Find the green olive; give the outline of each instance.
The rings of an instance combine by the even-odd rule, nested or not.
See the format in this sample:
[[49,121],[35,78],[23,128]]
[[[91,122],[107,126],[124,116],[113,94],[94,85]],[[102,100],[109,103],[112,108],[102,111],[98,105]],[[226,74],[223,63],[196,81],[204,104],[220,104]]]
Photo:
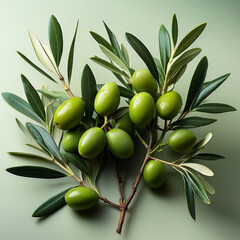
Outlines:
[[63,102],[57,109],[54,115],[54,119],[53,120],[55,125],[59,128],[64,130],[68,130],[78,125],[82,118],[84,113],[84,107],[85,105],[82,99],[78,97],[73,97]]
[[68,206],[76,210],[85,210],[90,208],[94,206],[98,201],[99,197],[97,193],[93,190],[89,188],[80,186],[82,187],[77,187],[72,189],[67,192],[65,196],[65,200]]
[[133,134],[133,130],[134,130],[132,121],[131,120],[129,116],[129,113],[125,113],[127,114],[124,114],[121,118],[117,120],[115,126],[113,127],[121,129],[128,133],[131,137]]
[[165,120],[170,120],[174,118],[180,112],[182,105],[182,99],[179,93],[178,93],[174,91],[171,91],[164,94],[157,100],[156,107],[159,117]]
[[156,109],[154,100],[152,96],[149,93],[143,92],[136,94],[131,100],[129,107],[129,115],[132,122],[138,127],[144,127],[150,123],[154,117]]
[[63,137],[62,142],[62,146],[65,151],[70,152],[77,152],[78,150],[78,145],[80,138],[85,131],[87,130],[86,126],[85,126],[81,124],[67,131],[66,132]]
[[131,138],[126,132],[121,129],[114,128],[107,132],[107,141],[108,147],[111,153],[121,159],[126,159],[130,157],[134,152],[134,144]]
[[141,92],[146,92],[150,94],[155,97],[158,89],[158,84],[156,80],[154,78],[151,73],[148,69],[138,69],[140,70],[136,70],[133,75],[131,81],[133,87],[138,93]]
[[99,115],[104,116],[110,116],[115,112],[118,107],[120,100],[120,92],[118,87],[115,82],[110,82],[106,84],[98,91],[98,92],[95,98],[94,105],[95,110]]
[[103,150],[106,142],[106,136],[104,132],[101,128],[95,127],[88,129],[81,137],[79,141],[78,148],[79,154],[85,158],[89,159],[97,157]]
[[156,188],[160,187],[163,183],[165,179],[166,172],[164,164],[162,162],[153,160],[150,160],[145,166],[143,172],[143,177],[146,184],[151,188]]
[[171,133],[171,134],[169,137],[168,143],[170,148],[174,151],[177,152],[185,152],[191,149],[194,145],[196,141],[196,137],[193,132],[187,129],[178,129]]

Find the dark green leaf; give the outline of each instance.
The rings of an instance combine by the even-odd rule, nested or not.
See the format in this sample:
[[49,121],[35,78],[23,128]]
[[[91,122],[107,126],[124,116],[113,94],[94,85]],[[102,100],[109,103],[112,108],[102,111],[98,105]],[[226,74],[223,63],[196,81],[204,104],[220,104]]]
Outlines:
[[190,86],[188,92],[188,94],[186,102],[184,109],[184,112],[186,112],[192,109],[201,91],[206,75],[208,66],[208,62],[207,57],[203,57],[199,63],[196,69],[192,78]]
[[128,87],[128,85],[125,81],[122,76],[113,72],[112,72],[117,79],[125,86]]
[[159,77],[158,75],[158,71],[155,63],[153,58],[151,54],[144,44],[136,37],[130,33],[126,33],[126,36],[127,40],[132,47],[142,59],[145,63],[155,79],[158,81]]
[[83,158],[79,155],[73,154],[75,153],[63,152],[63,154],[68,161],[70,162],[76,167],[84,173],[89,176],[90,174],[90,173],[85,163]]
[[26,101],[14,94],[6,92],[3,92],[2,95],[6,102],[14,108],[20,112],[31,118],[36,121],[42,124],[43,123],[44,123],[42,119],[35,113],[31,107]]
[[226,74],[216,79],[205,83],[196,101],[194,105],[194,108],[198,106],[204,100],[214,91],[228,78],[230,74]]
[[125,76],[127,78],[129,77],[125,72],[121,70],[111,63],[108,62],[103,59],[102,59],[98,57],[91,57],[90,59],[102,66],[115,73],[118,74]]
[[190,171],[188,169],[188,172],[185,172],[191,185],[194,192],[199,199],[206,204],[210,204],[210,201],[204,188],[196,175],[195,175]]
[[43,217],[51,214],[63,207],[66,203],[65,200],[65,196],[68,191],[71,188],[69,188],[52,197],[45,202],[36,209],[32,215],[32,217]]
[[99,35],[97,33],[90,31],[90,33],[95,40],[100,44],[104,46],[110,50],[111,52],[115,53],[115,49],[109,44],[109,42]]
[[29,125],[37,131],[41,136],[50,153],[58,160],[61,160],[62,158],[61,153],[60,153],[58,148],[55,142],[48,132],[43,128],[37,125],[29,123],[26,123]]
[[37,91],[45,95],[54,99],[58,99],[61,102],[63,102],[67,100],[68,98],[69,100],[69,95],[65,92],[55,91],[48,89],[41,89],[37,90]]
[[29,103],[32,108],[37,115],[44,121],[46,120],[45,112],[43,104],[36,90],[35,89],[24,75],[21,75],[21,77],[23,84],[25,93]]
[[12,155],[26,158],[37,159],[48,160],[52,160],[50,159],[49,159],[40,155],[32,154],[33,153],[19,152],[7,152]]
[[233,107],[229,105],[220,103],[205,103],[200,105],[196,108],[193,110],[195,111],[209,113],[221,113],[233,111],[235,111],[237,110]]
[[160,87],[163,87],[165,78],[165,74],[161,63],[157,58],[154,58],[154,61],[158,70],[159,77],[159,81]]
[[112,46],[115,50],[118,57],[123,60],[123,58],[120,47],[117,40],[115,35],[109,28],[106,24],[107,23],[103,22],[108,35],[110,41]]
[[169,87],[171,84],[176,84],[176,83],[182,76],[185,72],[187,68],[187,64],[186,64],[182,66],[172,77],[168,82]]
[[171,56],[171,43],[169,34],[167,30],[164,25],[161,25],[159,31],[159,45],[160,57],[161,61],[164,71],[165,73],[166,71],[167,65]]
[[6,171],[15,175],[26,177],[37,178],[51,179],[56,178],[66,177],[67,175],[53,169],[37,166],[20,166],[18,167],[14,167],[6,169]]
[[127,67],[131,66],[130,65],[130,60],[128,52],[126,48],[122,43],[121,45],[121,51],[126,63]]
[[118,119],[122,117],[124,115],[129,111],[129,107],[122,107],[118,109],[117,109],[115,113],[111,116],[111,119]]
[[205,28],[207,24],[208,23],[203,23],[201,24],[189,32],[181,41],[176,48],[174,55],[174,59],[176,57],[191,45],[200,35]]
[[193,157],[195,158],[203,160],[213,160],[224,159],[225,157],[220,155],[209,153],[199,153],[201,154],[197,154],[197,155]]
[[204,126],[211,124],[217,121],[216,119],[205,118],[201,117],[189,117],[187,118],[173,122],[171,126],[180,126],[186,128],[192,128]]
[[167,77],[168,81],[185,65],[192,61],[201,51],[201,49],[199,48],[193,48],[183,53],[171,66],[169,70],[168,75]]
[[196,220],[195,205],[194,197],[194,193],[191,186],[191,183],[188,177],[184,174],[183,176],[185,189],[185,194],[186,196],[188,209],[191,216],[194,220]]
[[49,25],[49,30],[48,28],[49,36],[49,41],[51,50],[55,60],[57,66],[59,66],[60,61],[61,59],[63,48],[63,39],[61,27],[55,16],[52,15],[50,18]]
[[78,19],[74,35],[70,48],[68,58],[67,68],[68,78],[68,83],[70,84],[72,74],[73,60],[74,55],[75,41],[78,28],[79,21]]
[[172,36],[173,46],[175,47],[177,42],[178,36],[178,24],[176,14],[174,13],[172,20]]
[[85,113],[87,120],[88,124],[90,122],[94,109],[94,100],[97,92],[96,81],[94,76],[92,72],[90,67],[86,64],[83,70],[81,81],[81,86],[82,98],[85,103]]
[[24,55],[22,53],[18,51],[16,52],[29,64],[39,72],[44,75],[44,76],[48,78],[52,81],[56,83],[57,83],[53,78],[44,71],[37,66],[32,62]]

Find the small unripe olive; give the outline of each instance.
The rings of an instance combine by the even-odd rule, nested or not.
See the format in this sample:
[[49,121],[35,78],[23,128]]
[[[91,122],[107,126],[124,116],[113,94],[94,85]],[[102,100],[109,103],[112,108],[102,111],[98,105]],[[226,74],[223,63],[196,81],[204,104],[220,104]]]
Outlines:
[[104,132],[101,128],[95,127],[88,129],[81,137],[79,141],[78,148],[79,154],[85,158],[89,159],[97,157],[103,150],[106,142],[106,136]]
[[127,114],[124,114],[121,118],[117,120],[114,127],[117,128],[121,129],[128,133],[131,137],[133,134],[133,130],[134,130],[132,121],[131,120],[129,116],[129,113],[125,113]]
[[85,105],[82,99],[78,97],[73,97],[63,102],[57,109],[54,115],[54,119],[53,120],[55,125],[59,128],[64,130],[68,130],[78,125],[82,118],[84,113],[84,107]]
[[154,117],[156,109],[154,100],[152,96],[149,93],[143,92],[136,94],[131,100],[129,107],[129,115],[132,122],[138,127],[144,127],[150,123]]
[[65,151],[70,152],[77,152],[78,150],[78,145],[80,138],[82,135],[87,129],[84,125],[80,124],[82,125],[77,125],[77,126],[65,132],[65,133],[62,140],[62,146]]
[[178,129],[171,133],[171,134],[169,137],[168,144],[171,149],[172,150],[176,152],[185,152],[191,149],[194,145],[196,141],[196,137],[193,132],[187,129]]
[[112,82],[108,82],[110,83],[105,84],[98,92],[95,98],[94,105],[95,110],[99,115],[104,116],[110,116],[117,110],[120,100],[120,92],[118,87],[116,83]]
[[107,132],[107,141],[108,147],[111,153],[121,159],[126,159],[130,157],[134,152],[134,144],[130,136],[124,131],[122,129],[114,128]]
[[65,196],[65,200],[68,206],[76,210],[85,210],[90,208],[94,206],[98,201],[99,197],[97,193],[93,190],[89,188],[80,186],[82,187],[77,187],[72,189],[67,192]]
[[141,92],[146,92],[150,94],[155,97],[158,89],[158,85],[156,80],[154,78],[151,73],[148,69],[138,69],[140,70],[136,70],[133,75],[131,81],[133,87],[138,93]]
[[150,160],[145,166],[143,172],[143,177],[146,184],[151,188],[156,188],[160,187],[163,183],[165,179],[166,172],[164,164],[161,162],[160,161]]
[[171,91],[164,94],[157,100],[156,107],[159,117],[165,120],[170,120],[174,118],[180,112],[182,105],[182,99],[179,93],[178,93],[174,91]]

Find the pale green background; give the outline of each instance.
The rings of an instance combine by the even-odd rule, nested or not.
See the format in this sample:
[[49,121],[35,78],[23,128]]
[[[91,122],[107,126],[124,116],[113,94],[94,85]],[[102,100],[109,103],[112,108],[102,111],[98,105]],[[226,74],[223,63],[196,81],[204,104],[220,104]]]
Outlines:
[[[6,151],[15,151],[28,150],[24,145],[27,140],[18,128],[15,122],[15,116],[25,123],[28,119],[8,106],[1,97],[0,104],[1,127],[0,148],[0,234],[1,240],[26,239],[45,240],[60,239],[85,239],[89,240],[98,239],[111,240],[118,239],[137,240],[148,239],[163,239],[194,240],[207,239],[216,240],[239,239],[240,233],[240,212],[239,171],[240,167],[239,150],[239,130],[240,116],[239,112],[214,116],[218,118],[218,122],[213,125],[196,130],[197,137],[201,138],[209,131],[213,132],[214,137],[207,147],[207,151],[224,155],[227,159],[216,162],[205,162],[215,172],[215,176],[208,180],[216,187],[216,195],[211,196],[212,205],[206,206],[196,199],[197,221],[195,222],[190,218],[186,206],[181,177],[176,174],[169,173],[163,193],[153,192],[141,185],[136,198],[127,214],[122,236],[118,236],[115,231],[119,215],[118,211],[107,206],[100,206],[88,214],[78,214],[65,207],[53,215],[43,220],[38,220],[31,217],[32,213],[43,201],[74,183],[74,180],[44,180],[21,178],[6,173],[5,169],[12,166],[30,164],[47,164],[12,157],[8,155]],[[87,1],[59,0],[51,1],[47,0],[37,1],[18,0],[6,1],[0,0],[0,40],[1,92],[8,91],[24,97],[20,76],[21,73],[25,74],[31,81],[36,88],[40,88],[45,81],[51,88],[56,87],[28,65],[16,54],[16,50],[20,50],[37,63],[26,29],[31,29],[43,42],[47,43],[47,26],[50,15],[55,14],[62,26],[64,37],[64,52],[61,64],[62,73],[66,75],[66,62],[68,51],[77,19],[80,21],[77,39],[73,79],[73,92],[79,96],[80,78],[82,69],[86,62],[90,64],[98,82],[114,81],[111,73],[90,61],[90,57],[96,55],[103,56],[96,43],[91,37],[88,31],[92,30],[106,36],[102,22],[103,19],[118,37],[119,41],[124,42],[130,52],[133,68],[145,68],[144,64],[127,43],[124,37],[126,31],[133,33],[141,39],[149,48],[154,56],[158,56],[157,34],[160,24],[164,24],[169,30],[172,14],[176,12],[179,23],[180,38],[198,24],[207,21],[208,25],[204,33],[193,46],[203,47],[202,53],[190,65],[181,82],[176,89],[185,97],[194,68],[202,56],[207,55],[209,60],[209,68],[207,80],[211,80],[224,74],[230,72],[232,76],[209,98],[213,102],[225,102],[239,109],[240,98],[239,93],[240,84],[239,80],[240,52],[240,1],[236,0],[167,1],[153,0],[103,0]],[[116,193],[114,180],[107,180],[111,172],[107,171],[101,183],[105,184],[101,189],[106,196],[116,201],[118,197]]]

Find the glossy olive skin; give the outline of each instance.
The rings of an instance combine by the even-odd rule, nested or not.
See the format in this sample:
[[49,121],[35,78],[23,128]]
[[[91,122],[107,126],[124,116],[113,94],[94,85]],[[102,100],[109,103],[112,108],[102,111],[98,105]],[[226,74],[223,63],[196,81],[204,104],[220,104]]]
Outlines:
[[112,82],[108,82],[110,83],[105,84],[98,92],[95,98],[94,105],[95,110],[99,115],[104,116],[110,116],[117,110],[120,100],[120,92],[118,87],[116,83]]
[[84,132],[79,141],[78,148],[79,154],[85,158],[87,159],[91,159],[97,157],[103,150],[106,143],[106,136],[103,130],[102,129],[97,127],[93,127]]
[[72,189],[67,192],[65,196],[65,200],[68,206],[76,210],[85,210],[90,208],[94,206],[98,201],[99,197],[97,193],[93,190],[89,188],[80,186],[82,187],[77,187]]
[[87,129],[86,126],[82,125],[77,125],[77,126],[65,132],[65,133],[62,140],[62,145],[63,149],[67,152],[77,152],[78,150],[78,145],[80,138]]
[[171,134],[169,137],[168,144],[171,149],[172,150],[176,152],[185,152],[191,149],[194,145],[196,141],[196,137],[193,132],[187,129],[178,129],[171,133]]
[[166,172],[164,164],[162,162],[153,160],[150,160],[145,166],[143,172],[143,177],[146,184],[151,188],[156,188],[160,187],[163,183],[165,179]]
[[159,117],[165,120],[170,120],[177,116],[177,115],[180,111],[182,106],[182,99],[179,93],[178,93],[174,91],[171,91],[164,94],[157,100],[156,107]]
[[114,127],[117,128],[121,129],[128,133],[131,137],[133,134],[134,129],[133,124],[129,116],[129,113],[125,113],[127,114],[124,114],[121,118],[117,120]]
[[124,130],[115,128],[107,132],[107,141],[108,147],[111,153],[117,157],[121,159],[126,159],[132,156],[134,152],[134,144],[131,138]]
[[142,128],[149,124],[152,120],[154,117],[156,110],[155,103],[153,98],[150,94],[145,92],[142,92],[137,94],[131,99],[129,107],[129,115],[132,122],[138,127]]
[[133,75],[131,81],[132,85],[136,92],[146,92],[150,94],[155,97],[158,89],[158,84],[156,80],[154,78],[151,73],[148,69],[138,69],[140,70],[136,70]]
[[82,99],[78,97],[73,97],[63,102],[57,109],[54,115],[54,119],[53,120],[55,125],[59,128],[64,130],[68,130],[78,125],[82,118],[84,113],[84,109],[85,105]]

